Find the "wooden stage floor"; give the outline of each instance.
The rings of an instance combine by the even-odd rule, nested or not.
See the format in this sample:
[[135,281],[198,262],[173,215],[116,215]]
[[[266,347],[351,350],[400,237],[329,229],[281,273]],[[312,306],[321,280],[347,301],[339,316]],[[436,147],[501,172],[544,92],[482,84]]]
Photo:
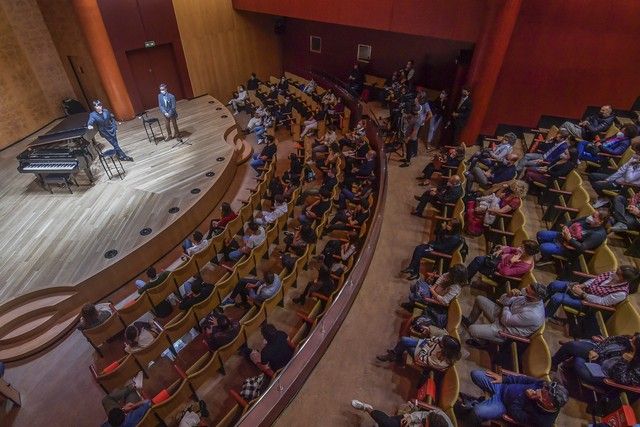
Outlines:
[[[112,275],[130,275],[143,270],[170,249],[204,218],[214,204],[202,203],[203,199],[222,195],[235,172],[236,165],[233,147],[225,141],[225,132],[235,125],[234,117],[225,106],[210,96],[178,102],[180,130],[191,144],[172,148],[177,140],[161,141],[156,145],[148,141],[141,121],[136,119],[120,124],[118,133],[121,146],[136,161],[123,163],[127,173],[124,179],[107,179],[98,159],[91,165],[96,182],[92,187],[81,171],[78,177],[80,187],[72,187],[73,195],[62,188],[54,188],[52,195],[37,184],[33,174],[18,174],[16,157],[34,137],[28,139],[0,152],[0,259],[0,305],[17,297],[59,286],[74,286],[81,284],[104,287],[91,295],[107,295],[121,278]],[[127,257],[128,268],[113,270],[113,266]],[[113,249],[118,251],[116,258],[106,259],[104,253]],[[147,227],[153,229],[150,235],[142,236],[139,231]],[[181,208],[177,214],[171,214],[167,211],[174,206]],[[161,117],[157,109],[151,111],[150,116]],[[181,227],[172,227],[178,221],[185,222]],[[97,141],[108,145],[103,138],[96,136]],[[100,277],[100,272],[108,272],[109,277]],[[200,188],[199,194],[191,194],[194,188]],[[206,176],[207,172],[215,172],[214,178]]]

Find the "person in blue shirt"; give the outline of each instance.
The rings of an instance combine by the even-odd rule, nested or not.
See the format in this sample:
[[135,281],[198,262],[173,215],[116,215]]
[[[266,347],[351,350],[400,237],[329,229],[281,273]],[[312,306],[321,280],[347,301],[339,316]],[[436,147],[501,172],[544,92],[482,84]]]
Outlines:
[[583,140],[578,142],[576,146],[577,147],[580,160],[589,161],[599,163],[608,159],[605,157],[601,157],[600,153],[620,156],[628,149],[631,144],[631,140],[637,136],[638,132],[635,125],[632,124],[623,126],[621,130],[615,135],[600,142],[600,141],[591,143]]
[[481,187],[485,189],[497,183],[509,181],[515,178],[517,173],[516,164],[519,159],[518,155],[511,153],[506,156],[503,163],[497,163],[488,170],[486,171],[477,166],[465,172],[465,175],[467,179],[466,188],[466,194],[470,194],[474,182],[477,182]]
[[88,130],[97,127],[99,134],[109,142],[113,147],[119,159],[125,161],[133,161],[133,158],[129,157],[120,147],[117,138],[117,124],[114,116],[107,108],[103,107],[101,100],[96,100],[92,102],[94,111],[90,113],[87,125]]
[[150,400],[141,400],[139,395],[134,385],[130,383],[128,386],[113,391],[103,398],[102,403],[108,418],[102,425],[102,427],[135,427],[150,408],[152,404]]
[[549,382],[522,375],[501,375],[491,371],[479,370],[472,370],[471,379],[482,391],[489,393],[490,397],[473,405],[472,414],[478,424],[485,421],[500,419],[505,413],[521,425],[543,427],[552,427],[560,410],[566,403],[568,399],[568,392],[565,387],[556,382]]
[[167,132],[167,136],[165,137],[165,141],[171,140],[173,137],[171,133],[171,124],[173,124],[174,131],[174,135],[180,143],[182,141],[177,123],[177,118],[178,116],[176,108],[176,99],[174,95],[168,92],[166,83],[162,83],[159,87],[160,92],[158,95],[158,102],[159,108],[165,118],[165,124]]

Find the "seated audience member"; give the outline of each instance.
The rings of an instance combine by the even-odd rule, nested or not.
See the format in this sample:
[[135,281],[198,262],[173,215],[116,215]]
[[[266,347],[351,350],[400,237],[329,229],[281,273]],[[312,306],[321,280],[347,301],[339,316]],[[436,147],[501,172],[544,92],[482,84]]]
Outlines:
[[451,366],[461,358],[461,345],[458,339],[448,335],[420,339],[407,336],[401,337],[393,349],[387,350],[387,354],[376,356],[377,360],[384,362],[394,362],[402,365],[404,352],[407,352],[418,366],[431,370],[444,371]]
[[[523,289],[512,289],[498,299],[497,303],[482,295],[475,298],[473,307],[468,317],[462,316],[462,323],[467,329],[472,338],[467,340],[467,344],[477,347],[483,347],[488,341],[498,343],[504,342],[504,338],[500,336],[500,332],[505,332],[509,334],[524,337],[529,337],[543,325],[545,321],[544,300],[547,295],[546,287],[538,283],[533,283]],[[481,314],[491,323],[476,324]]]
[[[627,335],[621,336],[600,337],[590,340],[578,340],[570,341],[562,345],[552,358],[552,370],[557,370],[560,364],[567,368],[566,372],[572,380],[572,374],[577,376],[580,381],[595,386],[603,386],[605,378],[610,379],[619,384],[636,387],[640,386],[640,353],[637,348],[640,344],[640,334],[636,333],[632,336]],[[588,363],[598,365],[602,371],[602,375],[594,375],[592,367],[588,367]]]
[[277,126],[286,122],[287,126],[291,122],[294,105],[293,101],[290,96],[285,96],[284,104],[280,105],[275,111],[276,127],[277,130]]
[[315,230],[308,223],[304,223],[299,227],[298,227],[294,233],[289,232],[285,232],[285,236],[284,240],[285,244],[285,253],[290,251],[301,257],[306,249],[307,245],[316,243],[317,239]]
[[141,280],[136,280],[135,284],[138,290],[139,295],[143,293],[148,289],[150,289],[160,284],[167,278],[171,271],[163,271],[162,273],[158,274],[155,267],[151,266],[146,271],[146,275],[148,279],[146,283]]
[[308,113],[304,120],[302,124],[303,128],[303,129],[300,135],[300,140],[302,141],[307,134],[313,130],[317,130],[318,124],[318,122],[316,118],[312,113]]
[[250,221],[247,226],[245,233],[237,249],[233,250],[228,253],[228,258],[235,262],[241,259],[243,255],[249,255],[253,249],[263,243],[266,238],[266,234],[264,228],[255,222],[254,221]]
[[337,103],[337,98],[333,91],[333,89],[328,89],[324,94],[321,99],[321,104],[323,105],[324,109],[329,110],[333,109]]
[[337,230],[352,231],[358,231],[360,228],[366,221],[369,217],[369,204],[367,200],[361,200],[360,203],[355,203],[353,209],[341,209],[336,213],[330,223],[325,229],[327,233]]
[[517,137],[514,133],[510,132],[503,136],[497,144],[492,148],[484,148],[472,155],[468,162],[470,169],[474,168],[478,162],[479,162],[487,166],[491,166],[505,162],[507,156],[513,151],[513,146],[517,140]]
[[[449,268],[449,271],[441,275],[431,274],[427,275],[424,280],[418,280],[410,286],[409,301],[401,304],[401,306],[411,312],[415,302],[427,304],[433,300],[441,306],[448,306],[451,301],[459,295],[462,289],[467,283],[467,268],[462,264],[455,264]],[[446,322],[446,309],[444,317]]]
[[457,175],[451,175],[445,183],[437,187],[434,186],[427,189],[420,197],[414,196],[415,199],[419,202],[415,209],[411,214],[417,216],[422,217],[425,209],[428,203],[440,207],[447,203],[454,203],[463,196],[463,190],[460,177]]
[[614,122],[616,118],[610,105],[605,105],[600,108],[599,114],[589,116],[584,120],[577,124],[567,121],[562,124],[560,128],[565,128],[568,132],[576,138],[591,141],[600,133],[606,132]]
[[255,73],[251,73],[251,75],[247,82],[246,87],[247,91],[255,91],[258,89],[260,82]]
[[331,192],[325,190],[320,192],[320,199],[316,200],[310,205],[305,208],[304,212],[300,214],[298,218],[301,224],[310,224],[316,220],[321,221],[322,217],[326,211],[330,208],[331,204]]
[[113,313],[109,310],[104,308],[98,309],[93,303],[87,303],[82,306],[81,312],[81,317],[77,329],[82,330],[90,329],[98,326],[105,322]]
[[352,182],[355,179],[369,178],[374,172],[375,168],[375,161],[377,154],[374,150],[369,150],[365,156],[365,161],[359,166],[353,168],[347,172],[347,177],[346,181]]
[[277,87],[280,94],[281,95],[283,95],[287,93],[289,85],[289,83],[285,76],[284,77],[283,75],[278,83]]
[[324,153],[328,152],[331,145],[337,141],[336,129],[334,125],[329,125],[323,137],[315,140],[312,150],[313,155],[315,156],[319,153]]
[[623,265],[616,270],[603,273],[583,283],[579,283],[564,281],[554,281],[549,284],[548,289],[550,297],[546,307],[546,317],[554,316],[557,310],[562,304],[579,310],[582,309],[584,301],[605,306],[614,306],[625,300],[630,293],[634,293],[637,289],[640,277],[640,273],[637,268],[627,265]]
[[267,135],[265,138],[266,145],[264,146],[259,154],[254,154],[251,161],[249,163],[252,168],[256,171],[259,177],[262,171],[260,169],[264,167],[268,161],[269,161],[276,155],[277,151],[277,145],[275,144],[275,140],[273,136]]
[[543,265],[549,262],[551,256],[556,255],[568,257],[572,257],[580,254],[587,250],[591,250],[597,248],[605,241],[607,234],[605,227],[609,217],[609,209],[604,206],[595,210],[591,215],[575,219],[561,227],[561,231],[545,230],[537,232],[537,240],[540,244],[540,250],[542,257],[542,262],[538,265]]
[[262,118],[262,125],[256,127],[255,132],[257,139],[258,146],[266,142],[266,133],[269,129],[273,128],[275,123],[275,119],[270,112],[266,112]]
[[437,171],[441,175],[447,175],[447,168],[444,166],[451,167],[458,167],[465,155],[465,146],[459,146],[448,150],[443,155],[442,153],[436,154],[431,162],[427,164],[423,170],[421,175],[415,178],[421,180],[430,180]]
[[409,280],[416,280],[419,276],[420,260],[428,255],[431,251],[441,252],[447,254],[451,254],[465,241],[461,235],[462,229],[460,221],[455,218],[453,220],[441,222],[436,229],[435,236],[435,240],[423,243],[415,247],[410,263],[402,272],[410,274]]
[[256,128],[262,127],[262,117],[259,111],[256,111],[247,124],[246,129],[249,133],[253,133],[258,129]]
[[183,243],[183,250],[186,256],[190,257],[206,248],[208,244],[208,239],[204,238],[203,233],[196,229],[192,235],[191,239],[186,239]]
[[495,273],[505,276],[517,277],[521,277],[534,268],[534,256],[540,251],[540,247],[536,241],[527,239],[523,241],[520,247],[501,246],[497,245],[489,255],[478,256],[473,259],[467,268],[470,281],[475,275],[478,272],[492,279]]
[[186,311],[193,306],[207,299],[211,294],[214,288],[214,285],[204,282],[200,276],[198,275],[195,281],[192,282],[190,286],[190,294],[189,294],[183,298],[179,305],[179,308]]
[[135,427],[142,419],[148,410],[151,408],[152,404],[150,400],[142,400],[134,384],[130,384],[123,388],[115,389],[102,399],[102,404],[108,419],[102,425],[102,427]]
[[312,79],[306,83],[306,84],[301,87],[302,92],[306,93],[307,94],[312,94],[314,93],[317,86],[317,83]]
[[214,351],[234,340],[240,331],[240,325],[237,320],[229,319],[220,308],[216,308],[206,319],[203,325],[205,340],[209,349]]
[[489,398],[479,399],[472,406],[470,410],[470,420],[475,426],[490,420],[500,420],[502,416],[506,414],[522,426],[553,427],[560,410],[567,403],[569,395],[567,390],[560,384],[556,382],[550,382],[522,375],[500,375],[491,371],[479,370],[472,370],[471,375],[472,381],[484,392],[489,394]]
[[222,233],[228,223],[236,218],[237,214],[232,210],[231,205],[227,202],[223,202],[220,207],[221,211],[221,218],[217,220],[213,218],[210,222],[209,231],[206,238],[211,239],[214,235],[218,235]]
[[633,197],[629,200],[625,197],[621,195],[617,195],[613,200],[613,216],[615,220],[615,224],[609,230],[613,231],[636,230],[640,229],[640,191],[635,193]]
[[408,401],[410,412],[399,415],[391,416],[381,411],[375,409],[369,404],[354,399],[351,403],[352,407],[365,412],[369,414],[376,424],[380,427],[421,427],[425,426],[432,427],[452,427],[454,426],[447,414],[437,407],[430,409],[424,409]]
[[237,115],[239,111],[239,108],[243,108],[245,105],[247,100],[248,94],[243,85],[237,86],[237,91],[235,94],[234,98],[229,101],[227,105],[231,105],[234,111],[234,115]]
[[331,271],[326,265],[322,264],[319,269],[317,278],[313,281],[309,281],[302,293],[298,296],[293,298],[292,300],[295,304],[302,305],[306,304],[306,298],[310,296],[313,293],[318,293],[325,296],[329,296],[336,288],[336,284],[334,280],[331,276]]
[[548,167],[557,162],[565,151],[569,149],[573,140],[566,129],[560,129],[557,136],[546,143],[539,145],[537,151],[526,153],[520,161],[518,161],[517,166],[518,173],[521,173],[526,170],[537,170],[541,167]]
[[506,156],[504,163],[497,163],[488,170],[486,171],[477,166],[468,171],[464,172],[467,179],[466,190],[466,194],[470,193],[474,182],[476,182],[483,188],[487,188],[495,184],[511,180],[515,178],[517,173],[515,164],[518,160],[518,156],[512,153]]
[[630,124],[622,127],[622,129],[615,135],[602,141],[590,142],[582,140],[577,143],[577,148],[580,160],[590,161],[598,163],[607,158],[599,155],[602,153],[617,156],[621,156],[628,149],[631,144],[632,139],[639,135],[635,125]]
[[524,178],[527,182],[534,183],[539,183],[545,186],[552,184],[554,180],[566,176],[577,167],[578,161],[578,151],[573,147],[571,147],[561,155],[560,159],[553,164],[548,166],[542,166],[535,169],[528,169],[525,171]]
[[588,178],[594,190],[602,197],[604,190],[610,190],[618,193],[624,185],[636,186],[640,186],[640,137],[636,137],[632,142],[632,148],[635,154],[625,163],[619,167],[617,171],[610,175],[606,173],[598,172],[589,173]]
[[528,190],[528,185],[523,181],[516,180],[501,184],[495,192],[475,199],[467,201],[465,216],[466,231],[470,234],[476,236],[481,235],[484,231],[485,227],[489,227],[493,225],[500,214],[512,214],[520,207],[522,200],[526,195]]
[[264,339],[265,344],[261,351],[252,350],[249,357],[257,365],[261,365],[266,368],[270,368],[274,372],[284,367],[290,360],[293,356],[294,352],[293,348],[289,344],[289,340],[286,333],[277,329],[271,323],[264,323],[261,327],[261,333]]
[[261,225],[267,225],[275,223],[277,219],[286,214],[288,206],[284,198],[283,194],[276,194],[274,197],[274,203],[270,211],[261,211],[257,217],[253,220],[257,223]]
[[358,237],[356,234],[350,234],[348,239],[336,240],[333,239],[328,241],[322,253],[324,265],[331,269],[331,272],[337,274],[342,274],[347,268],[346,264],[351,257],[353,256],[357,249]]
[[125,339],[124,348],[127,353],[134,353],[143,349],[150,345],[154,341],[155,337],[152,327],[148,322],[135,322],[134,324],[129,326],[125,329],[124,336]]
[[244,278],[240,279],[231,294],[221,303],[221,307],[224,307],[236,305],[235,299],[239,295],[241,299],[240,307],[249,308],[252,306],[248,303],[248,298],[258,303],[262,303],[277,293],[282,284],[280,277],[276,274],[270,273],[265,273],[263,281],[257,278]]

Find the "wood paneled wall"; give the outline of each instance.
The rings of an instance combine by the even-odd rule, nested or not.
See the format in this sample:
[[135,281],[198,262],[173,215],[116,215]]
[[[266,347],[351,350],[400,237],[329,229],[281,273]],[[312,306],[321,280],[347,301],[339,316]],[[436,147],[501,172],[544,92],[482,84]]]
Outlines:
[[0,4],[0,104],[0,149],[4,148],[38,129],[55,118],[63,115],[61,99],[75,95],[44,21],[36,0],[3,0]]
[[[82,82],[82,88],[90,103],[94,99],[108,100],[95,66],[92,60],[75,12],[70,0],[37,0],[43,17],[66,73],[75,93],[75,99],[86,105],[78,79]],[[70,56],[76,65],[77,78],[76,79],[70,60]]]
[[208,93],[222,101],[226,101],[239,83],[245,83],[251,72],[256,72],[261,79],[267,79],[271,75],[278,75],[282,73],[281,39],[274,32],[274,18],[269,16],[235,11],[232,7],[231,0],[204,1],[200,0],[173,0],[174,8],[193,90],[195,96]]

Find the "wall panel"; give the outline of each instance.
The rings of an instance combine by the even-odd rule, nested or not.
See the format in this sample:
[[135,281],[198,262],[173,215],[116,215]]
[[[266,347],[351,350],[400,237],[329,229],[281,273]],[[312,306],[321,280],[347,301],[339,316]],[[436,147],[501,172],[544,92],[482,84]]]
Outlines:
[[[390,76],[393,71],[403,67],[410,58],[416,60],[416,82],[427,87],[440,89],[450,87],[455,76],[456,67],[455,60],[461,49],[470,49],[474,45],[470,43],[382,31],[317,22],[290,19],[287,23],[287,28],[284,38],[284,61],[285,69],[319,69],[341,78],[346,79],[356,58],[357,47],[359,43],[372,45],[372,60],[367,64],[361,62],[361,67],[366,73],[385,77]],[[322,40],[322,53],[309,52],[309,35],[321,36]]]
[[0,64],[0,109],[0,149],[5,147],[33,132],[55,118],[63,115],[61,100],[68,96],[72,96],[73,92],[37,4],[35,0],[3,0],[0,4]]
[[246,81],[251,72],[256,72],[262,80],[271,75],[279,75],[282,71],[281,38],[274,33],[274,17],[234,11],[230,1],[173,0],[174,8],[193,90],[195,96],[208,93],[222,100],[228,99],[237,85]]
[[553,1],[547,0],[528,0],[523,2],[521,10],[498,80],[482,131],[486,133],[493,133],[497,124],[506,123],[528,126],[535,126],[540,115],[544,114],[578,118],[582,115],[586,106],[610,103],[616,108],[628,109],[640,94],[640,78],[637,67],[640,62],[640,28],[637,24],[640,13],[640,2],[633,0],[621,0],[613,2],[574,0]]

